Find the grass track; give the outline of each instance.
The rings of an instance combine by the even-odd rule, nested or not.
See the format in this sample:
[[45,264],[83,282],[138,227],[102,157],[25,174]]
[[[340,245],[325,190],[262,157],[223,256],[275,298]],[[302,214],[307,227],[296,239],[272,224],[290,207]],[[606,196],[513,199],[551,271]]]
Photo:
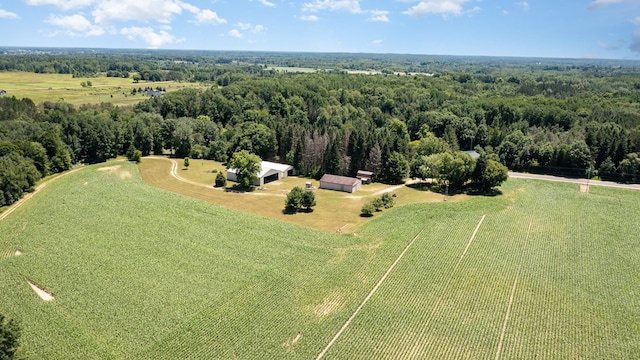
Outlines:
[[[224,208],[145,185],[133,165],[118,161],[112,171],[98,171],[102,165],[88,167],[54,181],[0,223],[0,312],[15,318],[23,325],[26,355],[35,358],[133,358],[310,359],[318,355],[417,233],[425,229],[323,358],[334,359],[495,358],[502,336],[500,359],[554,358],[635,358],[640,352],[640,247],[637,240],[640,196],[637,192],[594,187],[585,195],[574,185],[509,179],[498,197],[477,197],[461,202],[407,204],[381,214],[357,230],[357,236],[331,234]],[[27,277],[57,296],[53,302],[43,303],[26,284]],[[469,240],[484,214],[485,218],[469,246]],[[505,318],[512,296],[511,311],[505,327]],[[18,248],[24,252],[22,256],[11,256]]]

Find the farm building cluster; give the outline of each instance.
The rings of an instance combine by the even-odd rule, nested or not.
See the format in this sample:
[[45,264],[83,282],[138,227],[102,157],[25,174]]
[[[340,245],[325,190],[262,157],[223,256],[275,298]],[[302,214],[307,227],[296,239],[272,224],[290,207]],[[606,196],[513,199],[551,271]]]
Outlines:
[[[358,190],[364,184],[372,183],[374,174],[371,172],[359,170],[356,178],[329,174],[325,174],[320,180],[320,189],[324,189],[340,191],[352,193]],[[290,165],[271,162],[266,161],[262,161],[260,170],[257,175],[257,179],[253,183],[254,186],[263,186],[271,182],[295,175],[295,169]],[[228,180],[237,182],[237,170],[230,167],[227,171],[227,178]],[[306,188],[310,190],[314,188],[308,182]]]

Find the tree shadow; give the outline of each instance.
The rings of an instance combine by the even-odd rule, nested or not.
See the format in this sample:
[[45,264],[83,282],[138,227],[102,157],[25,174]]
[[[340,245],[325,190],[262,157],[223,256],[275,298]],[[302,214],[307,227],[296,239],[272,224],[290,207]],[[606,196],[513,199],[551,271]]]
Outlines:
[[373,217],[374,214],[366,214],[362,213],[361,212],[360,217],[366,218],[370,218]]
[[466,194],[470,196],[483,196],[492,197],[499,196],[503,194],[501,190],[493,188],[488,190],[484,190],[479,188],[471,188],[467,189]]
[[236,184],[231,187],[225,188],[224,192],[242,193],[253,192],[255,191],[255,187],[251,186],[247,187],[240,185]]

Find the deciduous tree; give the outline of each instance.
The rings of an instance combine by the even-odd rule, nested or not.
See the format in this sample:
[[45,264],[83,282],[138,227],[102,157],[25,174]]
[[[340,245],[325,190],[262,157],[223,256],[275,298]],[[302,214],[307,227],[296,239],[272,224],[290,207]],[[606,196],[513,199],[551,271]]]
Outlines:
[[234,153],[228,164],[228,167],[234,169],[236,172],[236,177],[241,186],[248,187],[252,185],[257,179],[261,166],[261,161],[260,157],[245,150],[241,150],[241,151]]

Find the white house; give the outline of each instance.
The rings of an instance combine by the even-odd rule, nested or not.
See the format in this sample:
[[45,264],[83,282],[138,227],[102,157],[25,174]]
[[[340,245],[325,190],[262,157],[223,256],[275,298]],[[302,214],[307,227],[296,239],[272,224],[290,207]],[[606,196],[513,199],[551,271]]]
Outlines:
[[[276,181],[290,176],[294,175],[294,169],[291,165],[275,163],[266,161],[262,161],[261,165],[261,169],[258,174],[258,178],[253,185],[258,186],[262,186],[270,182]],[[236,169],[227,169],[227,179],[231,181],[236,181],[237,183]]]
[[352,193],[361,188],[362,182],[360,179],[329,174],[325,174],[320,180],[320,188],[325,189],[348,192]]

